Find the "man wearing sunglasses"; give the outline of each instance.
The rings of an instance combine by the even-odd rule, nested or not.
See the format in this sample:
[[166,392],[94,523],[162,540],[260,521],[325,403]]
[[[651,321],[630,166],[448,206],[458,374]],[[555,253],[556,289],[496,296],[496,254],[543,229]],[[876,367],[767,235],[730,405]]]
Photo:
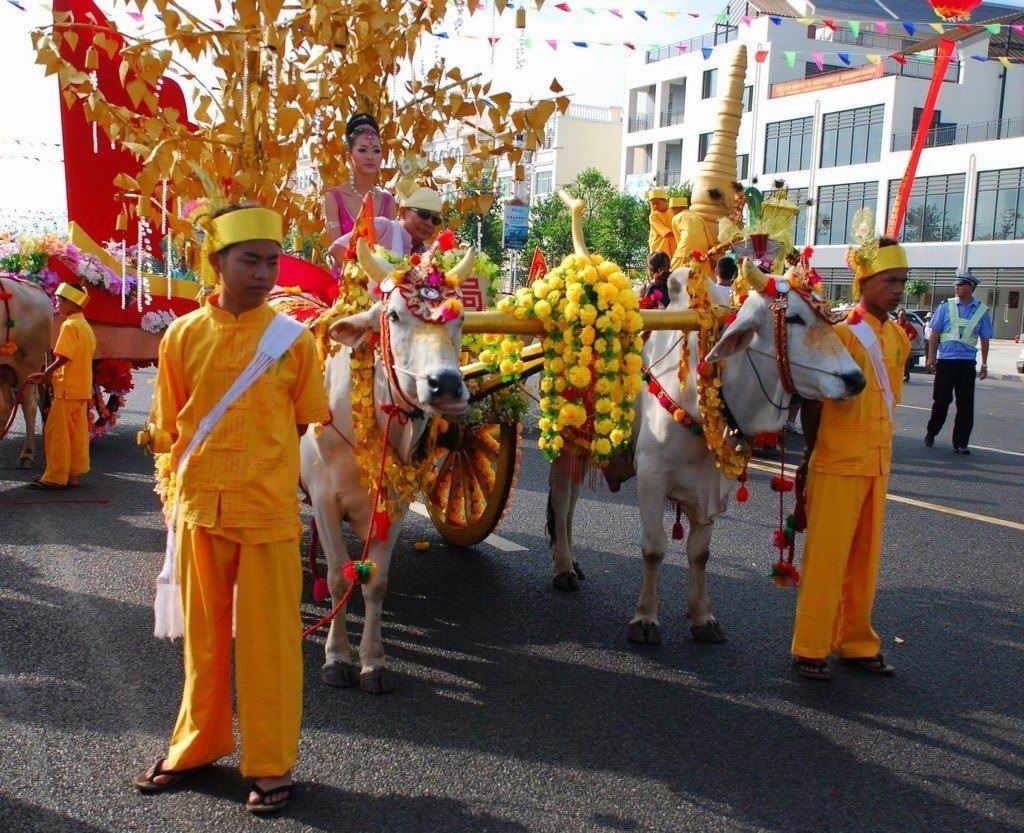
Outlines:
[[[392,220],[382,217],[373,219],[378,243],[400,257],[424,252],[442,226],[443,203],[440,194],[428,188],[422,187],[415,190],[409,197],[402,201],[398,220]],[[339,267],[343,267],[349,248],[352,232],[339,238],[331,247],[331,253]]]

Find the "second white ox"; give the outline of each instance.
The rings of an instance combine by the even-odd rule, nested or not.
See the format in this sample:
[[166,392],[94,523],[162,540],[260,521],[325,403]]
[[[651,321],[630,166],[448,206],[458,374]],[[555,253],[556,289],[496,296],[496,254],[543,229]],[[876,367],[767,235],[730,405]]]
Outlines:
[[[657,575],[668,545],[664,522],[665,500],[676,501],[691,524],[686,549],[690,572],[690,591],[686,610],[694,639],[707,642],[724,642],[725,634],[713,613],[707,590],[706,572],[714,520],[725,511],[735,481],[721,474],[704,440],[680,424],[645,390],[637,406],[635,465],[642,529],[643,586],[626,634],[631,641],[654,644],[661,642],[658,614]],[[771,300],[756,291],[750,293],[734,321],[727,326],[706,360],[723,362],[722,397],[743,437],[782,430],[791,400],[780,379]],[[787,354],[797,394],[808,399],[845,399],[857,394],[866,386],[863,373],[826,323],[797,292],[789,292],[785,321]],[[688,334],[691,360],[686,390],[682,392],[677,373],[683,334],[664,330],[651,335],[644,352],[645,365],[670,398],[695,418],[699,413],[696,390],[697,333]],[[551,507],[556,573],[571,570],[574,562],[571,534],[571,514],[579,487],[568,480],[557,466],[551,467]],[[669,309],[685,309],[690,301],[686,289],[688,269],[678,269],[669,278]],[[713,302],[727,306],[729,292],[708,280]],[[744,265],[754,287],[765,282],[762,274]]]
[[[402,404],[411,414],[409,420],[392,425],[387,442],[403,462],[410,462],[426,451],[421,447],[432,414],[457,415],[467,409],[469,394],[459,367],[462,316],[446,323],[427,321],[414,315],[400,292],[392,291],[368,310],[342,319],[331,326],[329,335],[344,347],[326,362],[325,379],[334,428],[317,433],[311,428],[301,440],[301,479],[308,493],[328,565],[327,580],[335,604],[349,587],[343,571],[348,555],[341,524],[347,520],[357,536],[364,540],[371,534],[372,498],[361,484],[353,443],[351,349],[381,330],[381,316],[385,316],[392,370],[389,374],[378,349],[374,369],[374,404],[381,433],[387,427],[381,404]],[[408,507],[402,506],[385,541],[371,541],[368,556],[378,567],[372,580],[361,588],[366,612],[358,656],[353,650],[347,635],[344,608],[331,623],[326,643],[326,661],[320,676],[326,684],[341,687],[360,686],[363,690],[382,694],[396,687],[384,655],[381,632],[381,615],[392,551]],[[358,260],[372,283],[388,280],[393,267],[371,254],[363,241],[359,241]],[[453,272],[462,280],[467,277],[476,256],[471,248]]]

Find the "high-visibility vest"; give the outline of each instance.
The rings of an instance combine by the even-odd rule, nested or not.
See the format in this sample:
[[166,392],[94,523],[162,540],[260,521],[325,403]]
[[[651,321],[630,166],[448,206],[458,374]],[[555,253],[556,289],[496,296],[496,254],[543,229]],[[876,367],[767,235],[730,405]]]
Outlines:
[[969,319],[960,319],[957,298],[951,298],[946,301],[949,321],[949,329],[940,335],[940,342],[945,343],[954,341],[962,343],[971,348],[976,349],[979,339],[976,333],[977,328],[988,309],[984,303],[979,303],[978,308]]

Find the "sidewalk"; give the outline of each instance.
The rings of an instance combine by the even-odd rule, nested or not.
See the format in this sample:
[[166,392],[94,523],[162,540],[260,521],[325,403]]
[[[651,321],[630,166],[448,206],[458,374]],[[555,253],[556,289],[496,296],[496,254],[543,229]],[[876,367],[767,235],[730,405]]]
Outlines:
[[[1017,344],[1010,340],[991,340],[988,361],[988,378],[998,380],[1024,382],[1024,374],[1017,373],[1016,364],[1017,358],[1024,344]],[[923,372],[924,363],[922,359],[913,369],[917,372]]]

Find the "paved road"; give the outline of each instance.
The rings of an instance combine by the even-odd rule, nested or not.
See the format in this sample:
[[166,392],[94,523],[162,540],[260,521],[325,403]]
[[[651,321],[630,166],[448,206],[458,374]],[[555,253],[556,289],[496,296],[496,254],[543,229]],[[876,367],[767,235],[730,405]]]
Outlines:
[[[0,824],[9,831],[478,831],[978,831],[1024,830],[1024,713],[1019,692],[1024,653],[1021,555],[1024,538],[1024,389],[1014,383],[981,384],[976,444],[1017,454],[978,451],[967,460],[951,455],[947,436],[931,451],[920,444],[930,391],[924,376],[915,376],[901,411],[893,495],[1018,524],[1010,527],[892,501],[876,622],[901,673],[887,681],[842,672],[829,688],[792,678],[786,664],[794,596],[767,581],[772,508],[764,473],[754,473],[752,501],[732,509],[716,530],[709,574],[713,600],[731,641],[714,647],[692,644],[682,615],[686,567],[678,546],[667,561],[662,580],[664,645],[636,648],[623,638],[639,584],[638,527],[632,491],[585,493],[577,525],[587,580],[582,593],[565,597],[550,589],[550,563],[542,530],[545,471],[535,450],[525,452],[522,479],[501,534],[529,549],[525,552],[448,550],[422,517],[412,516],[396,558],[384,631],[402,689],[384,698],[319,686],[322,641],[308,642],[301,791],[287,817],[259,823],[240,810],[241,782],[230,760],[194,791],[141,799],[127,785],[128,776],[162,750],[180,692],[180,648],[150,639],[150,588],[159,564],[162,534],[146,458],[130,443],[149,396],[144,375],[121,426],[93,449],[95,472],[82,490],[43,497],[19,487],[29,475],[12,469],[17,437],[0,442]],[[435,543],[425,554],[410,547],[421,536]]]

